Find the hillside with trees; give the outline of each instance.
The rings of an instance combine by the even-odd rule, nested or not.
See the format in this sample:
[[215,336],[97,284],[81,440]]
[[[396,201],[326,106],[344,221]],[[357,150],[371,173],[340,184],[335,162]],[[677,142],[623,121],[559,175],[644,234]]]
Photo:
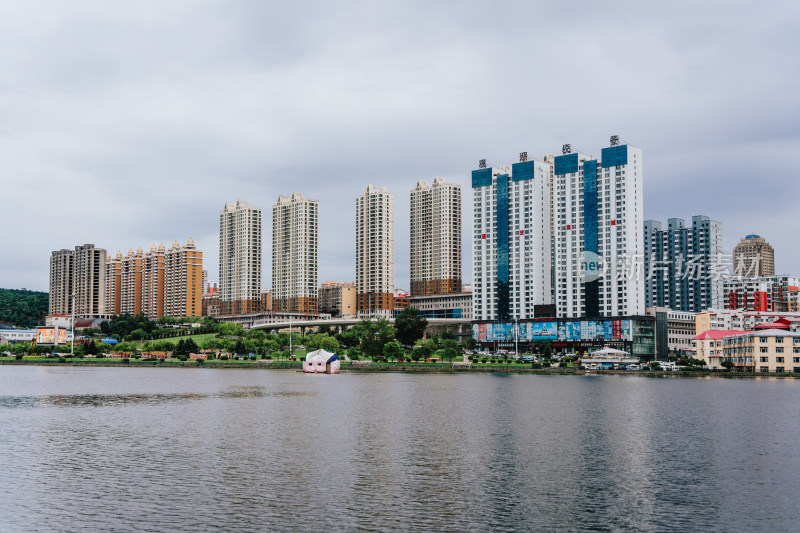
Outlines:
[[49,296],[48,292],[39,292],[22,289],[0,289],[0,323],[26,328],[32,328],[44,323],[44,317],[48,314]]

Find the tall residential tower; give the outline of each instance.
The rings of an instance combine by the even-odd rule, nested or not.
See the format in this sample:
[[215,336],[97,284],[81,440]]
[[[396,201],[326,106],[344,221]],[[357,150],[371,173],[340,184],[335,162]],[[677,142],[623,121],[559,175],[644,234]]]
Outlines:
[[457,293],[461,292],[462,287],[461,204],[461,185],[446,183],[444,178],[435,177],[431,186],[426,181],[418,181],[410,196],[410,284],[411,296]]
[[302,313],[318,313],[318,291],[317,287],[318,275],[318,201],[305,198],[302,193],[292,193],[292,196],[279,196],[277,203],[273,207],[272,262],[272,310]]
[[219,258],[220,308],[221,314],[236,314],[256,312],[260,310],[262,256],[262,212],[260,208],[250,207],[247,202],[239,200],[235,203],[226,203],[220,215]]
[[363,194],[356,199],[356,271],[357,307],[359,316],[390,316],[394,307],[394,284],[393,195],[384,188],[368,185]]
[[619,137],[613,136],[609,147],[602,149],[599,161],[591,156],[572,152],[570,145],[563,145],[563,154],[554,158],[555,256],[555,297],[558,317],[600,317],[630,315],[643,315],[645,311],[643,216],[643,197],[642,188],[643,166],[641,149],[619,143]]
[[774,261],[774,249],[766,240],[758,235],[752,234],[746,236],[734,247],[733,254],[733,266],[735,275],[754,277],[765,276],[772,276],[775,274]]
[[93,244],[85,244],[81,246],[76,246],[73,251],[65,249],[52,252],[50,260],[50,293],[49,314],[63,314],[67,315],[73,313],[72,302],[74,294],[74,313],[77,318],[98,318],[106,316],[105,294],[106,278],[106,250],[95,248]]
[[529,319],[537,316],[535,306],[551,305],[550,168],[549,164],[527,159],[527,153],[521,153],[520,162],[509,167],[505,166],[495,169],[485,166],[485,161],[481,161],[480,168],[472,172],[474,225],[473,232],[473,320],[498,320]]
[[660,222],[649,220],[644,223],[645,254],[644,261],[645,284],[646,288],[645,299],[647,307],[665,307],[673,311],[696,312],[721,308],[723,295],[722,262],[722,224],[705,216],[697,215],[692,218],[692,227],[686,227],[684,219],[669,218],[667,228],[663,230]]

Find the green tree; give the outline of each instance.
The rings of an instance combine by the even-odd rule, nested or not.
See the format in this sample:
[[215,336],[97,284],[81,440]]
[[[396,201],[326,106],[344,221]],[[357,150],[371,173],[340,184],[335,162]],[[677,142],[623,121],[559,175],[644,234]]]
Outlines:
[[173,350],[172,356],[182,356],[187,354],[186,341],[185,343],[184,339],[180,339]]
[[477,345],[477,341],[471,336],[463,339],[461,344],[463,349],[470,351],[474,350],[475,349]]
[[424,335],[425,330],[427,326],[427,320],[421,316],[418,310],[412,307],[407,307],[401,311],[395,319],[396,338],[402,344],[408,346],[413,346],[417,340],[421,339]]
[[185,341],[184,348],[185,352],[184,355],[189,355],[193,353],[199,353],[200,349],[197,343],[191,338],[190,338]]
[[721,366],[723,367],[727,370],[729,370],[735,366],[733,362],[731,360],[727,360],[727,359],[721,362]]
[[244,344],[241,340],[237,340],[235,344],[234,350],[233,350],[236,355],[242,355],[246,353],[246,349]]
[[390,323],[385,318],[379,318],[375,320],[363,319],[353,326],[353,328],[361,340],[360,345],[361,351],[365,354],[373,358],[381,356],[383,352],[384,345],[388,342],[392,340],[394,331]]
[[383,353],[388,361],[397,360],[404,356],[404,352],[400,344],[395,341],[385,343]]

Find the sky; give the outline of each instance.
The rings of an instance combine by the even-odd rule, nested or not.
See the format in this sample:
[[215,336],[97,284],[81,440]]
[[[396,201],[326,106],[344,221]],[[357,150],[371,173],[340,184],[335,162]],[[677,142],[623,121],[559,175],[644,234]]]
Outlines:
[[644,151],[644,219],[686,218],[702,213],[722,222],[726,253],[746,234],[759,233],[775,247],[776,273],[800,275],[800,243],[796,240],[800,175],[800,68],[800,1],[775,1],[760,5],[740,1],[670,2],[445,2],[431,1],[295,2],[186,0],[121,2],[105,0],[0,2],[0,287],[48,290],[50,252],[91,242],[111,253],[194,238],[211,280],[218,279],[218,216],[226,201],[244,200],[264,210],[263,289],[271,287],[271,209],[278,196],[299,192],[320,202],[319,280],[355,281],[355,199],[370,184],[388,187],[395,201],[395,285],[409,288],[409,192],[418,181],[440,176],[462,185],[464,198],[464,280],[471,281],[471,172],[482,158],[494,166],[516,162],[522,150],[538,160],[569,142],[575,150],[598,156],[613,134]]

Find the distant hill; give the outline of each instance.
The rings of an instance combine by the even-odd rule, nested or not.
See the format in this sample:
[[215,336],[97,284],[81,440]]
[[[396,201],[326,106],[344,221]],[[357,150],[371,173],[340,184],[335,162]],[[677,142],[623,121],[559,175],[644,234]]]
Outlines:
[[0,323],[8,323],[20,327],[31,328],[44,323],[44,317],[48,314],[49,300],[49,294],[46,292],[39,292],[26,290],[10,289],[4,289],[0,288]]

